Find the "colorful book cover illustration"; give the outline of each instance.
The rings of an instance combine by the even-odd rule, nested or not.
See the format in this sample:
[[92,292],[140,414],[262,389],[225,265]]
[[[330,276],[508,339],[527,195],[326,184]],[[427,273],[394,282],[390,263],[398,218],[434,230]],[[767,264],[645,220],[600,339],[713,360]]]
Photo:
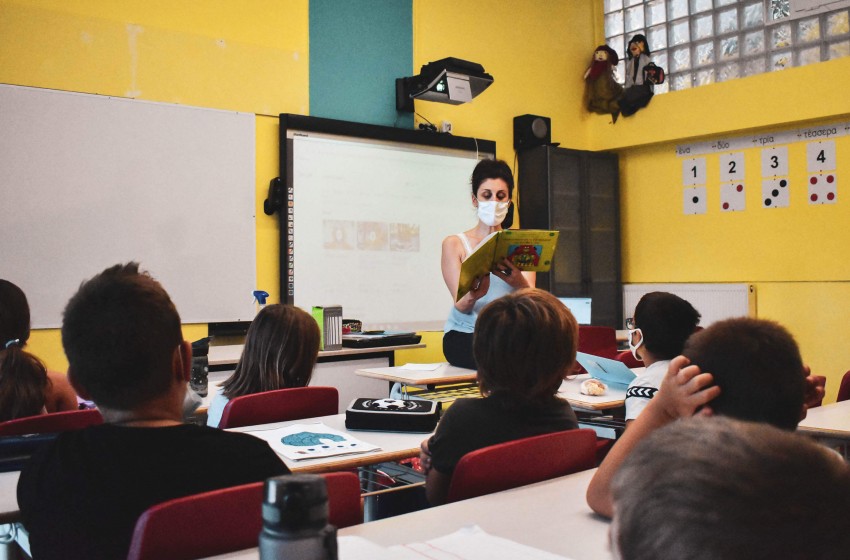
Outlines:
[[526,271],[546,272],[550,270],[559,234],[559,231],[541,230],[501,230],[489,234],[469,256],[462,263],[456,299],[459,300],[472,289],[475,279],[493,270],[503,257],[507,257],[519,270]]

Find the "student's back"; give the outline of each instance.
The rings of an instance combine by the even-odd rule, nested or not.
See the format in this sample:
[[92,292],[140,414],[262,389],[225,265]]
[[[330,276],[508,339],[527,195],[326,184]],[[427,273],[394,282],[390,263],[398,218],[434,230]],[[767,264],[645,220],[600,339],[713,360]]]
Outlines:
[[84,284],[66,307],[62,330],[63,344],[70,363],[69,379],[82,396],[96,401],[106,424],[63,434],[39,451],[21,473],[17,494],[23,523],[30,534],[31,549],[35,558],[118,558],[126,556],[136,520],[150,506],[176,497],[256,481],[289,472],[267,443],[247,435],[181,424],[183,403],[191,366],[191,345],[182,339],[179,317],[168,295],[154,279],[138,272],[136,264],[112,267]]

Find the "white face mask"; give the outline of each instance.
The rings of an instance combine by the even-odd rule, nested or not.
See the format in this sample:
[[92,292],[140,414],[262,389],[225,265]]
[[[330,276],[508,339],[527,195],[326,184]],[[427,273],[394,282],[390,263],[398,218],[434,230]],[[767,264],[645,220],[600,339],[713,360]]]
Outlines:
[[487,225],[492,227],[500,225],[504,220],[507,214],[510,202],[487,201],[479,201],[477,212],[480,220]]
[[[643,361],[637,354],[637,350],[643,343],[643,335],[641,329],[637,328],[638,329],[632,329],[628,331],[628,342],[629,348],[633,356],[636,360]],[[640,341],[635,345],[633,342],[633,335],[636,333],[640,333],[641,337]]]

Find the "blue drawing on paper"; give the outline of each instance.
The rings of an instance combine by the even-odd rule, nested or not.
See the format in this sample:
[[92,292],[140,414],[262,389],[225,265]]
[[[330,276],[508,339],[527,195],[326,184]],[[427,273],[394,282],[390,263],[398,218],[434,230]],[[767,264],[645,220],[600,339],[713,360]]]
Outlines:
[[333,434],[309,432],[301,432],[287,435],[281,438],[281,444],[299,447],[309,447],[322,445],[322,440],[328,440],[336,442],[346,441],[344,437],[339,435]]

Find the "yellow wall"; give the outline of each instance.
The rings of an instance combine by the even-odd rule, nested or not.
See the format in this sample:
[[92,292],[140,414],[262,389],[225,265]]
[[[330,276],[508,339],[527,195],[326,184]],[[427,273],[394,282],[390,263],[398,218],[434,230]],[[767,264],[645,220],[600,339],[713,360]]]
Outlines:
[[[841,259],[841,249],[849,243],[847,189],[839,187],[839,204],[810,208],[803,199],[805,168],[803,144],[791,146],[792,206],[771,212],[760,209],[759,150],[746,150],[747,212],[722,215],[717,209],[718,156],[708,156],[709,213],[703,217],[682,215],[681,163],[674,153],[676,143],[850,119],[850,58],[657,96],[645,110],[612,126],[607,117],[585,113],[581,105],[583,72],[601,35],[601,0],[523,0],[507,4],[499,0],[413,0],[414,71],[427,62],[451,55],[479,62],[495,77],[495,83],[473,103],[459,106],[417,102],[417,110],[431,121],[451,120],[456,134],[497,140],[499,157],[513,163],[512,118],[527,113],[552,117],[552,140],[570,148],[619,151],[621,158],[623,277],[625,282],[753,282],[757,287],[757,315],[779,320],[790,327],[815,372],[829,375],[828,398],[834,398],[840,374],[850,367],[844,327],[849,322],[850,259]],[[308,0],[231,0],[116,2],[112,0],[0,0],[0,82],[252,112],[257,114],[257,282],[274,293],[278,285],[277,220],[260,211],[269,180],[278,174],[277,113],[308,113]],[[67,366],[56,331],[34,332],[30,348],[54,370]],[[397,362],[441,360],[440,333],[423,333],[428,350],[397,353]],[[850,160],[850,137],[836,140],[840,165]],[[186,325],[185,336],[194,340],[206,334],[206,325]],[[847,169],[839,168],[839,186]]]
[[[126,97],[254,113],[258,115],[256,130],[257,160],[256,184],[258,257],[257,262],[258,285],[278,288],[277,219],[261,212],[270,179],[278,175],[278,113],[287,112],[306,114],[309,110],[308,88],[308,0],[232,0],[116,2],[112,0],[0,0],[0,83],[4,83]],[[54,370],[66,371],[67,363],[57,330],[34,331],[28,348]],[[207,335],[207,325],[184,325],[184,336],[191,341]]]
[[843,249],[850,244],[850,188],[844,179],[850,171],[850,135],[835,139],[838,168],[838,204],[810,206],[807,199],[806,142],[789,144],[790,208],[764,210],[761,201],[761,152],[759,148],[744,149],[745,165],[746,208],[745,212],[720,213],[720,170],[718,154],[705,155],[707,166],[708,213],[697,216],[683,214],[682,159],[675,154],[676,144],[795,129],[801,127],[847,121],[850,116],[850,57],[833,61],[657,96],[645,110],[612,126],[604,117],[595,118],[588,129],[592,149],[616,150],[620,155],[623,280],[627,283],[660,282],[747,282],[757,286],[757,316],[780,321],[797,337],[804,359],[815,373],[828,376],[827,401],[834,400],[842,374],[850,368],[850,354],[843,331],[850,318],[850,259],[842,258]]

